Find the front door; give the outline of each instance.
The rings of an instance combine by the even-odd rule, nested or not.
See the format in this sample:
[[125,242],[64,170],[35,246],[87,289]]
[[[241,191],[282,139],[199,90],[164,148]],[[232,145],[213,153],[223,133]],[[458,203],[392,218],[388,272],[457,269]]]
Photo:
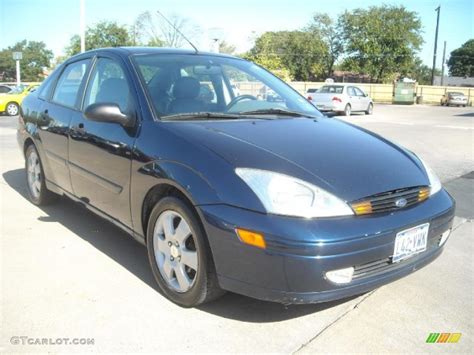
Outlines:
[[[131,163],[131,153],[135,138],[135,129],[124,127],[117,123],[96,122],[88,120],[82,115],[73,119],[71,123],[69,150],[69,156],[72,186],[75,195],[126,225],[131,226],[129,198]],[[114,103],[118,105],[123,113],[134,113],[135,107],[130,82],[119,58],[99,57],[96,61],[90,75],[84,97],[83,110],[89,105],[96,103]]]

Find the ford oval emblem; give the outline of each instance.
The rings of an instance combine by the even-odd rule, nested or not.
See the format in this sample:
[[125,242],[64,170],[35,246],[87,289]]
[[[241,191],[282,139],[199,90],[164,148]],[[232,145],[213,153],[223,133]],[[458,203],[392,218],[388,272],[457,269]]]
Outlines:
[[402,208],[406,206],[407,204],[407,200],[404,198],[400,198],[395,201],[395,205],[399,208]]

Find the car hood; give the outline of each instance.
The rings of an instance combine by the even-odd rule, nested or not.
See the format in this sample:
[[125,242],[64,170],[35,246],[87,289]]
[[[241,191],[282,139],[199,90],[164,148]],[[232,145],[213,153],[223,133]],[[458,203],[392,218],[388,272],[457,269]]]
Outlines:
[[245,120],[227,121],[172,122],[173,130],[188,140],[207,147],[236,167],[249,167],[275,171],[301,178],[322,188],[347,201],[352,201],[368,196],[401,188],[428,185],[429,181],[422,167],[413,155],[395,144],[373,133],[338,120],[326,118],[312,119]]

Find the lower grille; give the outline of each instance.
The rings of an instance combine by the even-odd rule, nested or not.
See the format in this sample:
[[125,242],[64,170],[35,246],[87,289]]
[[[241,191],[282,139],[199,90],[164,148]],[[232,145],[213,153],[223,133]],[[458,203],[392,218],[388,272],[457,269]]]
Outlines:
[[[355,279],[367,277],[390,270],[398,265],[403,265],[404,261],[396,263],[392,263],[392,257],[381,259],[363,264],[354,266],[354,270],[353,279]],[[428,250],[435,247],[438,247],[442,238],[442,234],[437,237],[428,240],[427,249]],[[410,259],[405,260],[410,262]]]
[[386,259],[382,259],[364,264],[356,266],[355,266],[354,270],[353,279],[357,279],[358,278],[372,275],[383,271],[387,269],[392,265],[391,260],[391,258],[384,258]]

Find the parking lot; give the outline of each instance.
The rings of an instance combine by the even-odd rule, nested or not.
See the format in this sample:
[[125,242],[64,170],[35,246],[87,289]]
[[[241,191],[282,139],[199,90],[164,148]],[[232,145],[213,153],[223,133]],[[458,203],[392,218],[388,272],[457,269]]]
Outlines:
[[[373,116],[355,115],[343,119],[377,133],[414,151],[430,164],[457,201],[457,215],[453,232],[443,254],[429,266],[405,278],[358,297],[324,304],[289,306],[260,301],[229,293],[217,301],[192,309],[180,308],[163,297],[158,290],[148,265],[146,250],[122,231],[71,201],[63,199],[56,205],[39,208],[28,202],[23,158],[17,146],[15,133],[17,118],[0,116],[1,172],[1,236],[2,318],[0,352],[167,352],[267,352],[290,353],[321,352],[469,352],[473,350],[474,322],[474,240],[474,108],[376,105]],[[15,336],[27,336],[31,338],[94,338],[91,345],[17,345],[10,340]],[[432,333],[463,333],[458,344],[426,344],[426,338]]]

